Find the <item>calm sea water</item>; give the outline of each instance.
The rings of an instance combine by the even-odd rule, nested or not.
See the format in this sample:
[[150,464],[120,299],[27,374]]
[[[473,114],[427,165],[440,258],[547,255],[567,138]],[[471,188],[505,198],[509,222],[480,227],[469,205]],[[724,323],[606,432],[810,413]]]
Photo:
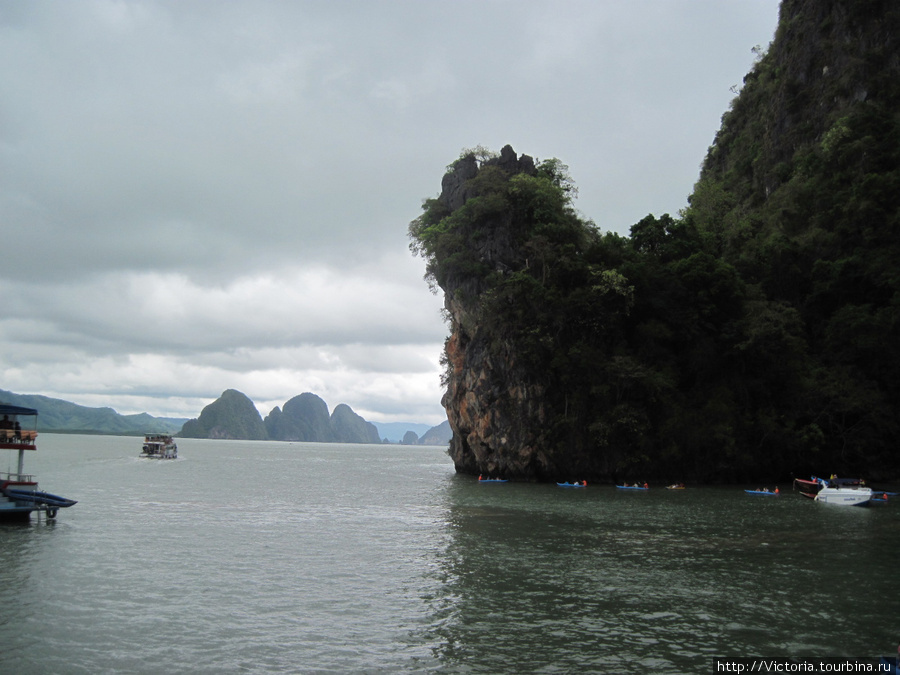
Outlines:
[[443,448],[180,440],[178,461],[140,460],[141,439],[43,434],[24,468],[36,474],[44,490],[80,500],[51,522],[34,514],[27,525],[0,525],[0,673],[518,673],[707,673],[715,656],[775,655],[865,657],[893,653],[900,635],[900,502],[866,509],[820,506],[789,491],[777,498],[753,497],[736,488],[700,488],[677,491],[622,492],[605,485],[576,490],[541,485],[483,484],[456,474]]

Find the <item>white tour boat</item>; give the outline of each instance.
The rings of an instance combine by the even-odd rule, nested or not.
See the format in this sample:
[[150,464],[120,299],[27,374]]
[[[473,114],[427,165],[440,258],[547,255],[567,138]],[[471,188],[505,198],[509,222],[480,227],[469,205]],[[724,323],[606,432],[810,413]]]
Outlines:
[[144,439],[142,452],[140,456],[144,457],[166,459],[177,459],[177,446],[172,436],[167,434],[147,434]]

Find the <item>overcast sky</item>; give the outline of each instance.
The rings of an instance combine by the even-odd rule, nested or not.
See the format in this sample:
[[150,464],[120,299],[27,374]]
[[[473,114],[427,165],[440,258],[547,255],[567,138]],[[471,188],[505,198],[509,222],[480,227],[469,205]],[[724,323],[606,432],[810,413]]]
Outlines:
[[641,217],[683,209],[720,120],[754,60],[753,46],[768,46],[777,23],[777,0],[478,0],[238,1],[0,0],[0,389],[161,416],[193,417],[229,387],[252,398],[263,416],[295,395],[311,390],[333,407],[344,402],[370,421],[442,422],[439,355],[448,330],[440,315],[443,298],[429,294],[422,260],[409,254],[406,232],[425,198],[437,196],[445,168],[465,149],[478,145],[564,161],[579,189],[578,210],[605,231],[627,232]]

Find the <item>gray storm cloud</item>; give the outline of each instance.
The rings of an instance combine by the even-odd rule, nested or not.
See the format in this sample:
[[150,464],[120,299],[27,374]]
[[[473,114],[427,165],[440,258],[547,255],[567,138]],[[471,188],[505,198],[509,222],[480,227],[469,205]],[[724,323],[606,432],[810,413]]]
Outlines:
[[441,300],[427,291],[421,261],[408,256],[405,228],[424,198],[437,194],[443,169],[464,147],[513,145],[518,151],[566,162],[580,189],[577,207],[603,229],[624,233],[646,213],[676,212],[683,207],[723,112],[753,60],[752,47],[769,43],[778,17],[776,0],[603,2],[276,2],[0,2],[0,216],[3,226],[0,387],[23,393],[41,393],[127,412],[192,415],[227,388],[241,389],[263,409],[303,391],[316,391],[332,406],[343,401],[379,420],[409,417],[437,424],[441,419],[438,357],[446,330],[440,315]]

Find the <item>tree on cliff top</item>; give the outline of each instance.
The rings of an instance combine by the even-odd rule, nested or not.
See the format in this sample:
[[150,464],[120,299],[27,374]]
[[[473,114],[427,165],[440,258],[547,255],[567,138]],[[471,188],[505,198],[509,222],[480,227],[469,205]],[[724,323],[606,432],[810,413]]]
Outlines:
[[[524,266],[541,265],[546,262],[541,254],[552,242],[582,244],[592,231],[575,214],[571,201],[575,190],[564,164],[555,159],[535,163],[527,154],[518,159],[511,147],[507,145],[498,156],[481,149],[463,151],[459,159],[449,166],[443,181],[443,191],[439,197],[425,200],[422,215],[409,225],[410,250],[426,259],[426,279],[432,284],[453,292],[476,279],[489,284],[501,273]],[[536,254],[530,261],[525,254],[529,246]]]

